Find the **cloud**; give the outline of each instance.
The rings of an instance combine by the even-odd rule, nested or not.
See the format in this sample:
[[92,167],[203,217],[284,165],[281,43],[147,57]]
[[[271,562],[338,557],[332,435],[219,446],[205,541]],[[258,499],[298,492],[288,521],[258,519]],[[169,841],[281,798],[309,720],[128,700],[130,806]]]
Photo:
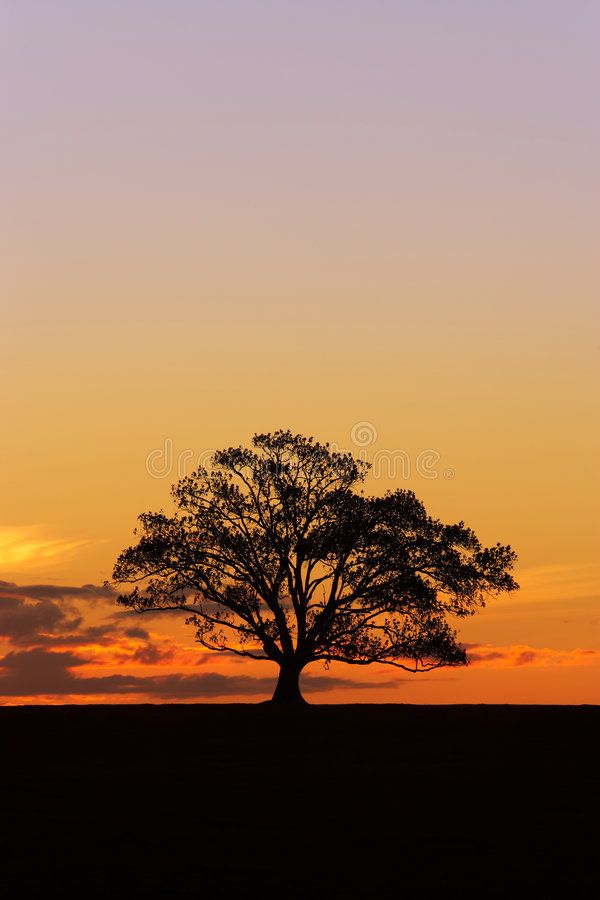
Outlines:
[[98,625],[81,628],[70,634],[58,635],[38,634],[23,642],[29,645],[60,647],[71,646],[80,647],[84,645],[110,645],[119,638],[119,630],[113,625]]
[[[0,661],[0,696],[22,700],[79,697],[91,701],[118,696],[135,701],[153,699],[163,701],[227,697],[270,697],[273,691],[276,677],[275,665],[262,677],[245,673],[239,657],[228,657],[228,664],[240,663],[239,672],[206,671],[215,659],[215,655],[178,642],[144,627],[151,624],[153,617],[145,616],[142,624],[137,614],[114,609],[115,592],[112,588],[90,584],[78,586],[43,584],[20,585],[0,580],[0,637],[9,643],[9,650]],[[306,673],[302,678],[302,689],[308,694],[347,689],[366,690],[396,687],[404,678],[385,681],[356,681],[334,675]],[[100,623],[88,624],[85,611],[91,607],[105,617]]]
[[129,655],[128,660],[143,665],[158,665],[175,662],[177,650],[176,645],[171,645],[164,647],[148,642],[135,648]]
[[[164,700],[213,698],[231,696],[259,696],[272,694],[276,676],[257,677],[246,675],[227,675],[213,672],[186,674],[177,673],[153,676],[138,676],[130,674],[117,674],[97,676],[78,675],[75,670],[89,663],[86,658],[74,652],[54,652],[39,647],[28,650],[11,651],[0,660],[0,696],[6,697],[124,695],[142,695]],[[306,674],[302,679],[302,688],[307,693],[318,693],[339,689],[372,689],[397,686],[397,680],[378,682],[355,681],[334,676]]]
[[464,644],[470,664],[483,665],[504,668],[527,666],[535,666],[542,667],[559,665],[564,666],[572,666],[592,664],[600,660],[600,651],[589,649],[576,648],[568,650],[559,650],[552,648],[535,648],[525,645],[513,645],[501,647],[495,647],[485,644]]
[[600,572],[600,565],[595,562],[572,564],[555,564],[519,569],[519,579],[522,596],[510,595],[502,599],[502,607],[522,607],[524,602],[547,604],[550,601],[566,601],[570,604],[575,600],[598,598],[598,587]]
[[31,603],[20,597],[0,594],[0,636],[14,643],[29,643],[35,638],[56,638],[60,632],[71,632],[79,628],[83,620],[72,608],[63,608],[57,603],[51,600],[41,600]]
[[[0,581],[0,637],[9,642],[10,649],[0,661],[0,697],[82,697],[97,698],[115,696],[134,699],[179,700],[241,696],[264,697],[271,695],[275,679],[274,673],[264,677],[232,672],[206,671],[215,656],[175,641],[133,622],[127,612],[115,614],[113,602],[116,593],[110,588],[93,585],[63,586],[44,584],[19,585]],[[464,645],[472,665],[502,668],[545,666],[579,666],[600,662],[600,651],[585,649],[558,650],[518,644],[506,646],[473,643]],[[306,673],[302,679],[303,690],[308,694],[347,689],[365,690],[397,687],[400,680],[414,683],[409,677],[384,681],[355,681],[349,678]],[[100,623],[87,624],[85,616],[90,604],[106,616]],[[144,617],[144,625],[150,624],[152,618]],[[243,661],[233,656],[231,663]]]
[[7,597],[16,597],[21,599],[42,600],[65,600],[69,599],[92,600],[113,600],[117,595],[113,588],[109,586],[99,586],[91,584],[87,584],[80,586],[66,586],[42,584],[26,585],[19,585],[10,582],[0,581],[0,599]]
[[110,589],[89,584],[80,587],[48,585],[28,585],[20,586],[10,582],[0,581],[0,636],[16,645],[67,644],[107,640],[118,631],[115,624],[84,627],[84,619],[75,602],[81,600],[105,600],[115,595]]
[[149,639],[149,632],[145,629],[141,627],[130,627],[123,630],[125,636],[132,638]]
[[30,585],[20,586],[7,582],[0,582],[0,637],[18,649],[25,648],[88,648],[87,661],[103,664],[116,665],[133,662],[143,665],[159,665],[173,662],[177,656],[177,662],[183,665],[196,664],[198,654],[193,655],[190,663],[190,650],[184,651],[176,644],[160,636],[153,635],[144,628],[137,626],[122,627],[126,624],[110,617],[109,622],[87,625],[75,601],[103,600],[114,597],[113,590],[88,584],[80,587],[47,585]]
[[89,542],[82,540],[73,541],[57,540],[50,540],[41,536],[39,527],[35,526],[25,527],[5,527],[0,530],[0,566],[13,568],[32,561],[45,563],[57,557],[68,555],[74,550]]

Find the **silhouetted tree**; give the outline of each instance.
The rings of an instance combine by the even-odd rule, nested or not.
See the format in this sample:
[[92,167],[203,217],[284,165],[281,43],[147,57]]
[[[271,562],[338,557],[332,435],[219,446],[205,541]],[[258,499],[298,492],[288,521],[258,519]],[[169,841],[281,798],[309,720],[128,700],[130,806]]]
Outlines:
[[232,448],[215,453],[210,470],[201,467],[172,488],[177,511],[170,516],[161,511],[142,514],[138,543],[121,553],[114,570],[115,581],[135,586],[117,602],[136,611],[175,609],[184,611],[197,630],[197,640],[208,649],[276,663],[280,671],[273,702],[302,703],[298,677],[307,663],[338,661],[354,665],[386,664],[414,672],[466,663],[466,656],[446,618],[470,615],[483,605],[487,595],[518,588],[510,573],[516,556],[509,546],[482,547],[474,533],[461,522],[448,526],[430,517],[412,491],[398,490],[371,498],[357,491],[370,465],[303,436],[279,431],[253,436],[252,449]]

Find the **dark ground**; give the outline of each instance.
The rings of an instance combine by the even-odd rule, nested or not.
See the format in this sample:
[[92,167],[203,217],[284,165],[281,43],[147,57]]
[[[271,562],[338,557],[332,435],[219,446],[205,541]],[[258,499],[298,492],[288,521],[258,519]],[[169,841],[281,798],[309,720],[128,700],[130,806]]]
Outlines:
[[53,888],[63,895],[119,897],[237,897],[256,890],[259,896],[358,897],[392,896],[445,897],[459,894],[486,897],[544,896],[552,889],[567,898],[595,897],[597,878],[600,707],[406,706],[402,705],[318,706],[292,712],[261,705],[176,705],[168,706],[40,707],[0,708],[0,733],[2,818],[8,834],[1,845],[0,891],[3,897],[45,897]]

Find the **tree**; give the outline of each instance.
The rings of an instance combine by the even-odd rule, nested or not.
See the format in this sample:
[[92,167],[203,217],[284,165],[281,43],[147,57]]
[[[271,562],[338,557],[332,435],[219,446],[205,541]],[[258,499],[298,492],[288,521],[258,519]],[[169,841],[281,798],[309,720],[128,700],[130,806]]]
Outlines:
[[337,661],[353,665],[385,664],[417,673],[466,663],[466,655],[448,621],[448,616],[465,617],[484,605],[487,596],[518,588],[510,573],[516,556],[510,546],[482,547],[474,532],[462,523],[446,525],[430,517],[412,491],[398,489],[381,496],[365,496],[360,488],[370,465],[309,438],[286,431],[254,435],[251,449],[239,447],[215,452],[210,469],[200,467],[172,488],[176,513],[150,512],[141,515],[137,544],[121,552],[113,573],[117,583],[133,585],[131,591],[118,597],[119,604],[137,611],[182,610],[197,630],[197,640],[207,649],[275,663],[280,667],[273,703],[302,703],[298,677],[307,663]]

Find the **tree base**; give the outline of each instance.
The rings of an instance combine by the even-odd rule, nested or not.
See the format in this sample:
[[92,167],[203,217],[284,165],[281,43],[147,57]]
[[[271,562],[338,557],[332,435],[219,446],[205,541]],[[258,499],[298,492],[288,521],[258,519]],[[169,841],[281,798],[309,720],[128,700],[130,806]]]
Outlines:
[[300,670],[296,668],[289,668],[284,666],[280,670],[278,681],[272,698],[269,702],[274,705],[289,707],[300,707],[309,705],[302,695],[299,685]]
[[292,699],[273,698],[264,701],[259,705],[265,705],[285,709],[309,708],[311,705],[306,699],[301,696],[300,698]]

